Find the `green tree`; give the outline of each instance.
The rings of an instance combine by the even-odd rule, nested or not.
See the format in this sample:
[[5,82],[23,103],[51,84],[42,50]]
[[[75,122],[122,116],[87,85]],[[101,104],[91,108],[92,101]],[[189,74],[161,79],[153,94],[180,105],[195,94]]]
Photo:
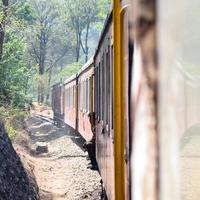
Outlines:
[[0,60],[1,60],[3,52],[3,45],[5,34],[5,27],[8,10],[8,6],[9,2],[8,0],[2,0],[0,6]]
[[3,44],[4,50],[1,57],[0,64],[0,105],[10,105],[14,106],[23,107],[28,100],[28,91],[29,85],[30,69],[27,64],[26,54],[27,46],[25,40],[24,33],[23,33],[26,27],[27,21],[26,17],[32,15],[28,11],[22,15],[20,14],[24,11],[23,6],[19,8],[17,3],[11,2],[10,6],[5,8],[7,13],[6,14],[7,19],[4,24],[4,27],[6,24],[6,29],[4,28],[4,37]]
[[65,0],[66,11],[67,25],[71,27],[75,35],[76,41],[76,62],[78,62],[80,58],[80,51],[82,48],[84,55],[85,53],[85,61],[89,60],[88,59],[89,48],[88,45],[88,38],[91,24],[97,21],[97,15],[98,11],[97,6],[97,1],[95,0],[84,0],[86,1],[78,0]]

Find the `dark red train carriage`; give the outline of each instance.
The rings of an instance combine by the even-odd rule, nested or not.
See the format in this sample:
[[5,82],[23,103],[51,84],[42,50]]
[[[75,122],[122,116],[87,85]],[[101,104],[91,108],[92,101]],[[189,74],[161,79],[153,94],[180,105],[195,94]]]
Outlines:
[[113,55],[112,20],[112,13],[107,20],[105,27],[102,33],[98,47],[96,53],[94,57],[95,73],[95,117],[96,133],[95,131],[96,137],[96,156],[99,169],[106,191],[107,195],[109,199],[114,199],[114,147],[113,112]]
[[64,122],[70,126],[75,129],[77,129],[77,121],[78,119],[77,110],[78,100],[77,102],[78,95],[77,91],[78,91],[77,87],[77,83],[78,79],[76,74],[75,74],[64,82]]
[[77,129],[86,141],[91,141],[94,137],[92,129],[92,120],[94,113],[94,71],[93,58],[91,58],[82,68],[78,75],[78,120]]
[[52,103],[53,115],[53,119],[55,123],[59,126],[61,126],[63,124],[64,116],[64,103],[63,99],[64,95],[64,91],[63,84],[59,83],[58,83],[54,85],[53,84],[52,91]]

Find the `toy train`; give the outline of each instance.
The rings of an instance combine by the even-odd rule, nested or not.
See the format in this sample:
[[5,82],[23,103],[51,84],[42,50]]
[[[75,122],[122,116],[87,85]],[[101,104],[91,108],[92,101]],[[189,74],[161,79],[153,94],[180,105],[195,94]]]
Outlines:
[[[105,24],[95,53],[92,59],[87,62],[78,73],[61,84],[54,85],[52,91],[52,103],[54,114],[54,119],[58,124],[64,122],[80,132],[86,141],[95,143],[94,150],[98,166],[104,185],[106,196],[109,200],[123,200],[127,199],[142,200],[163,200],[180,199],[180,195],[184,199],[190,199],[191,195],[198,196],[198,190],[194,188],[200,183],[193,177],[198,176],[198,165],[190,161],[190,150],[184,158],[187,148],[183,149],[193,141],[187,138],[197,137],[200,123],[200,108],[199,104],[200,98],[200,74],[198,68],[200,62],[198,52],[200,48],[199,41],[200,30],[198,26],[199,12],[195,9],[200,6],[198,1],[192,0],[188,3],[180,1],[148,0],[113,0],[113,9]],[[191,171],[187,173],[182,173],[185,164],[190,166]],[[184,144],[179,150],[179,143]],[[182,171],[179,167],[180,162],[182,166]],[[198,163],[198,156],[194,158]],[[181,187],[179,177],[182,178]]]

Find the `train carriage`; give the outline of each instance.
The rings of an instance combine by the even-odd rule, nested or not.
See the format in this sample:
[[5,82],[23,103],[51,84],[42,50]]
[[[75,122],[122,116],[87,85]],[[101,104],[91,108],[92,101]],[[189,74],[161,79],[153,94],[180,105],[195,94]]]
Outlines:
[[94,122],[92,126],[93,117],[94,115],[94,71],[93,58],[91,58],[82,68],[80,72],[78,74],[78,105],[77,109],[78,115],[78,120],[77,129],[86,141],[90,141],[95,138],[94,137],[94,136],[92,128],[94,126]]
[[64,122],[70,126],[75,129],[77,129],[77,123],[78,115],[77,111],[78,101],[78,92],[77,83],[78,79],[76,74],[75,74],[64,82],[64,101],[65,105],[64,110]]
[[[90,62],[78,73],[77,114],[76,127],[88,142],[94,135],[96,140],[96,153],[99,169],[108,199],[125,200],[123,199],[149,200],[190,199],[195,200],[199,199],[199,187],[200,183],[199,168],[200,164],[199,137],[200,124],[199,105],[200,75],[198,50],[200,49],[198,8],[200,4],[197,0],[186,1],[142,0],[129,0],[129,13],[127,7],[127,1],[114,0],[112,13],[105,24],[94,58],[94,65]],[[53,107],[56,119],[62,117],[61,98],[57,97],[62,94],[55,92],[58,87],[53,88]],[[95,113],[95,123],[91,123],[91,118],[87,115]],[[67,96],[71,96],[70,91]],[[130,43],[129,34],[131,38]]]
[[113,75],[112,77],[113,71],[113,40],[112,35],[113,31],[112,20],[112,15],[111,13],[106,22],[105,27],[102,33],[96,53],[94,57],[95,73],[95,121],[96,129],[95,133],[96,137],[96,156],[100,173],[103,181],[107,196],[110,199],[114,199],[114,148],[113,144],[114,140],[113,121]]
[[58,83],[52,86],[52,102],[53,118],[55,123],[59,126],[61,126],[63,124],[64,118],[64,103],[63,98],[64,98],[63,94],[64,96],[64,91],[63,84],[59,83]]

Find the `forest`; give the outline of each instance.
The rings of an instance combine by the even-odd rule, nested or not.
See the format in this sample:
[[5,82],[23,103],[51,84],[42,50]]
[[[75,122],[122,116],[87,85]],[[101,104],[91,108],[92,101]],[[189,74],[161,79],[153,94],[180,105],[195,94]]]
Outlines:
[[50,104],[51,98],[50,94],[52,85],[67,78],[79,70],[82,64],[86,62],[93,54],[95,50],[104,22],[110,10],[110,0],[30,0],[1,0],[0,5],[0,106],[7,107],[11,107],[24,108],[29,105],[34,101],[41,103]]
[[93,55],[96,47],[106,18],[110,10],[111,5],[110,0],[0,0],[0,122],[4,122],[7,132],[11,139],[15,137],[22,126],[22,123],[33,103],[36,102],[42,105],[51,105],[51,89],[54,84],[65,80],[73,74],[78,72],[83,64]]

